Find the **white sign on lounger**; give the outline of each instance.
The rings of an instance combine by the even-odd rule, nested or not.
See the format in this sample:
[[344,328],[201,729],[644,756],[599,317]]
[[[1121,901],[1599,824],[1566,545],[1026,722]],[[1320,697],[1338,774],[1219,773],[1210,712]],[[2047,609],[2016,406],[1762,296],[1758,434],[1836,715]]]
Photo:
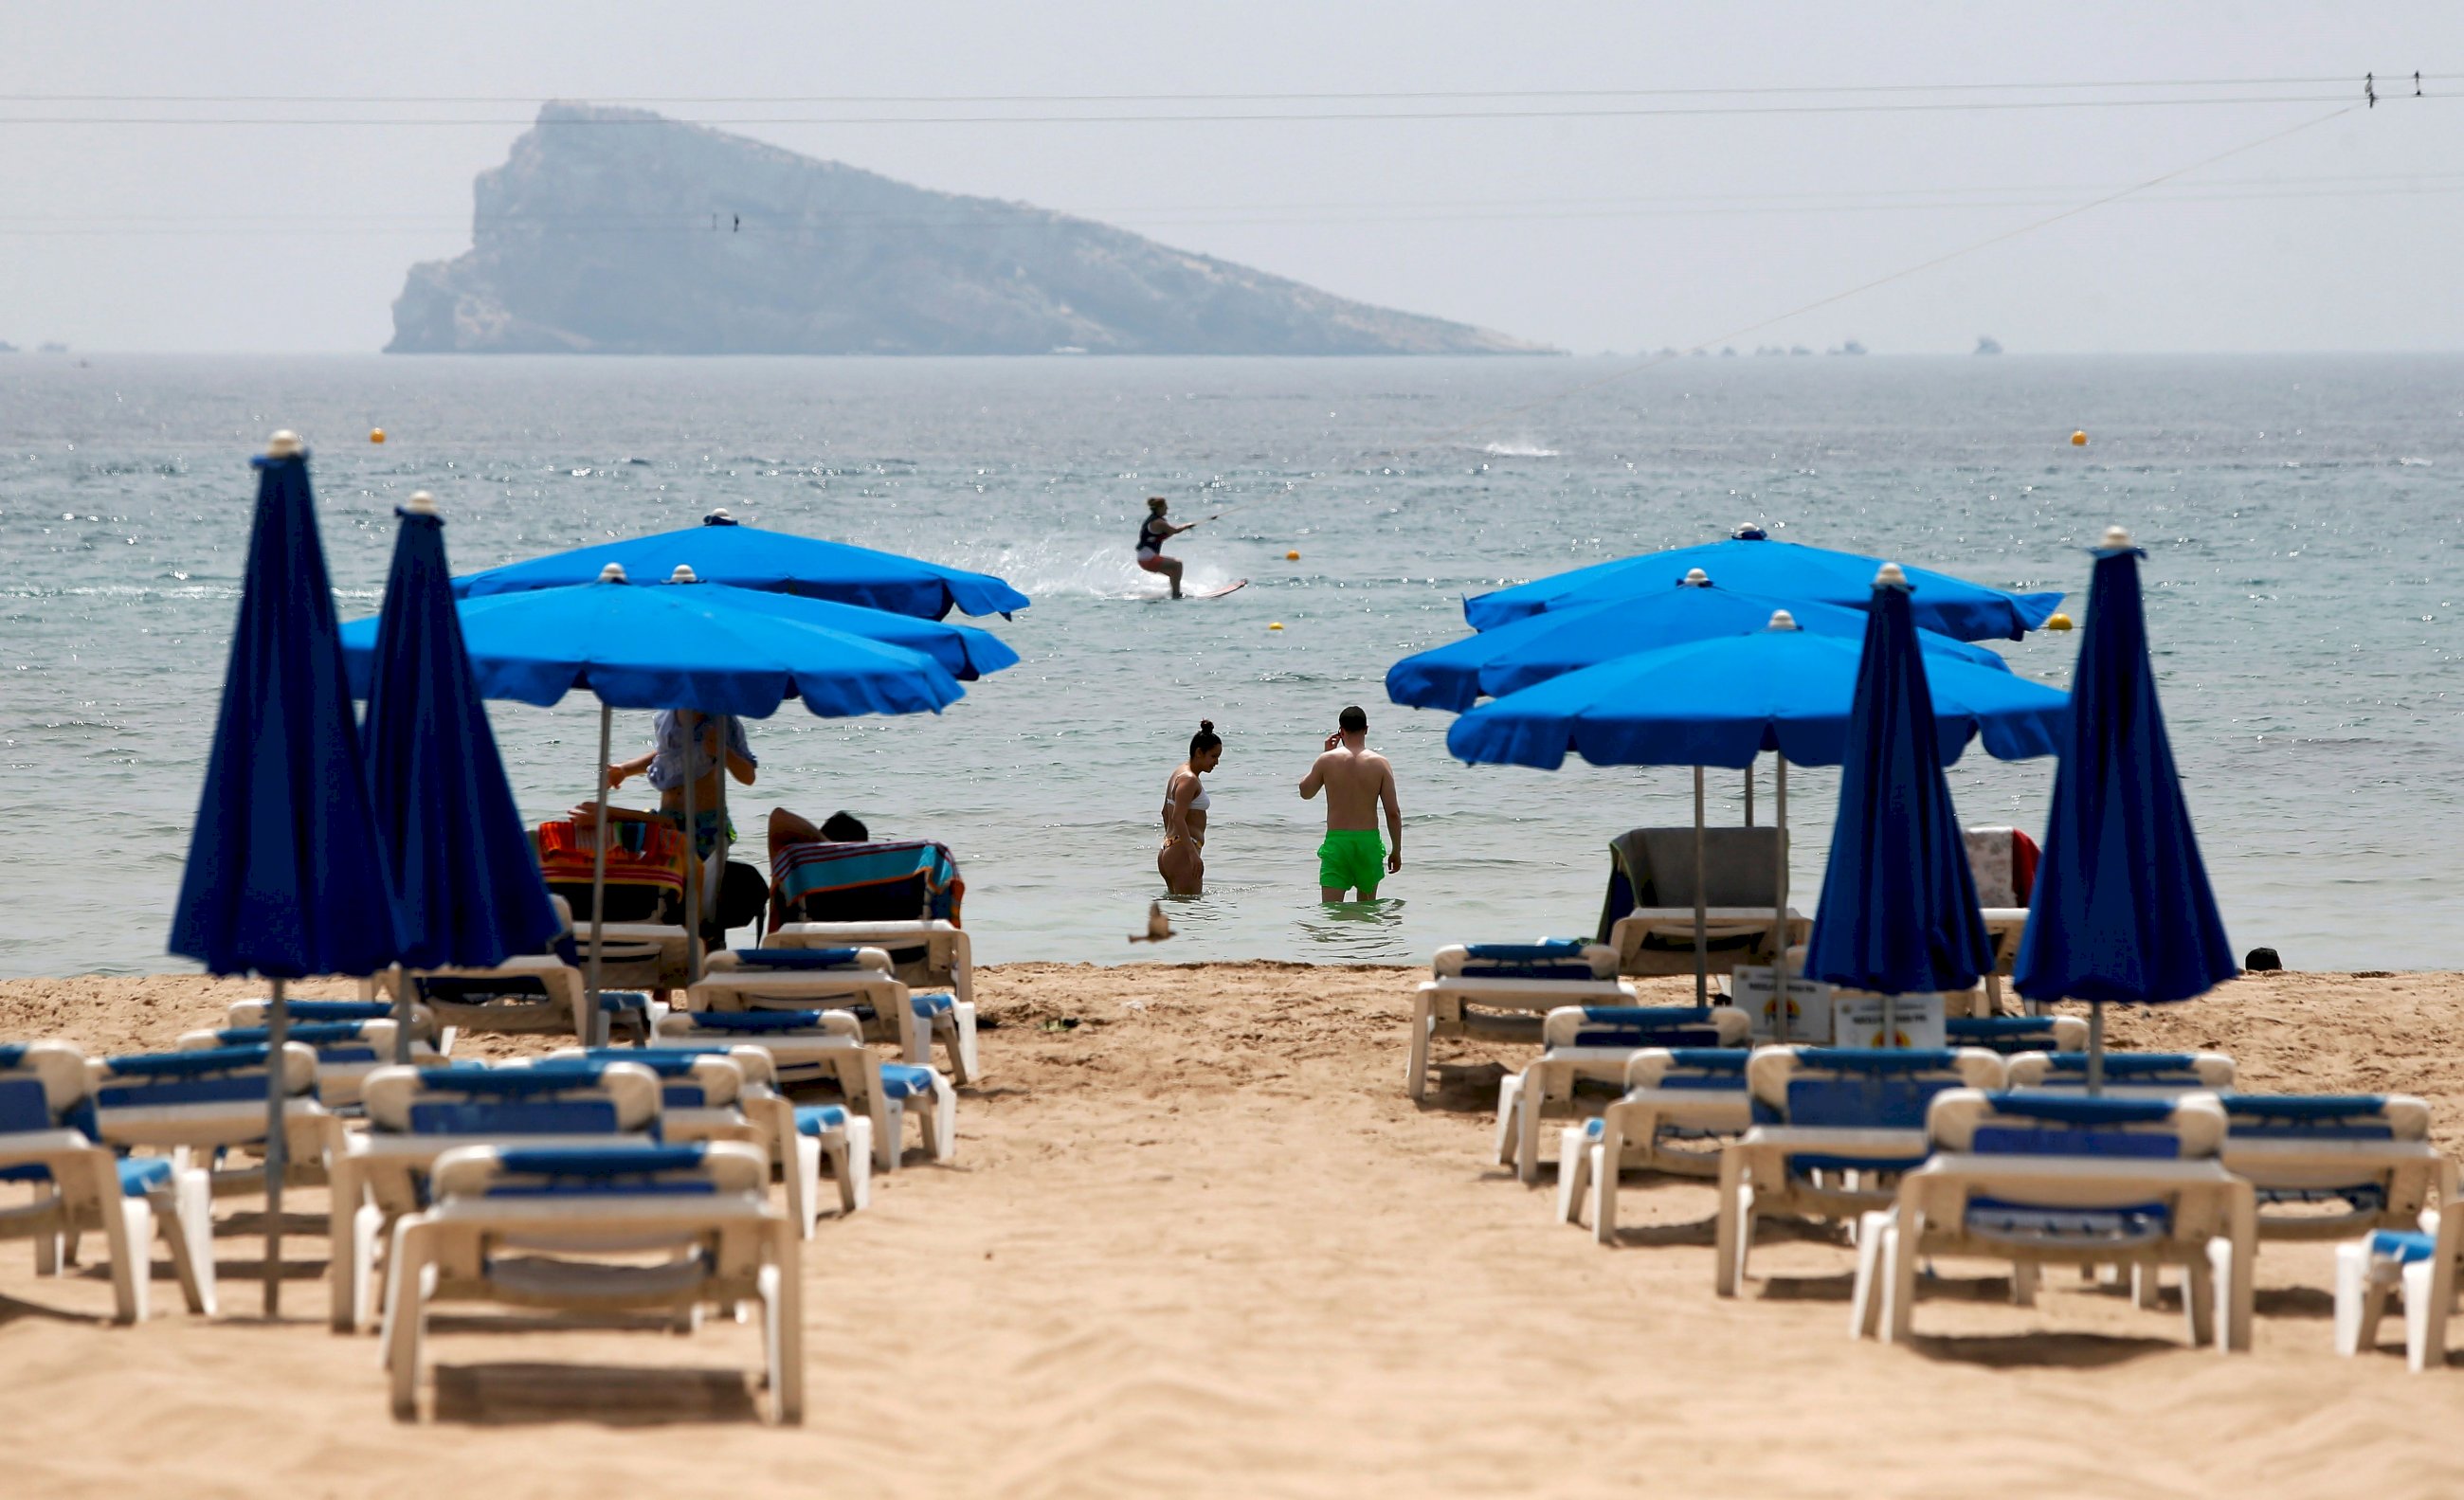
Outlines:
[[[1938,994],[1898,996],[1886,1002],[1883,996],[1862,992],[1849,992],[1838,995],[1834,1004],[1834,1046],[1859,1048],[1942,1048],[1947,1045],[1945,998]],[[1896,1026],[1896,1036],[1885,1036],[1886,1003]]]
[[[1829,1045],[1833,1035],[1834,987],[1792,974],[1788,984],[1789,1009],[1788,1040],[1793,1043]],[[1746,1009],[1752,1023],[1752,1038],[1757,1041],[1776,1041],[1778,1037],[1773,967],[1740,965],[1732,970],[1730,988],[1733,1004]]]

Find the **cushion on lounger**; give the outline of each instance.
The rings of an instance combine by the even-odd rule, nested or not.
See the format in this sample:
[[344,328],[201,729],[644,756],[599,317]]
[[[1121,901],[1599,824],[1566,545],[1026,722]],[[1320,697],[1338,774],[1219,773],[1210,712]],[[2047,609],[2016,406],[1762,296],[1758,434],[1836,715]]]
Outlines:
[[932,1069],[920,1066],[885,1063],[880,1070],[882,1091],[887,1097],[898,1100],[928,1096],[934,1092],[935,1074]]
[[2430,1260],[2436,1252],[2436,1241],[2434,1235],[2414,1231],[2381,1230],[2372,1232],[2367,1242],[2369,1255],[2375,1258],[2408,1264]]
[[744,966],[782,970],[836,970],[856,968],[859,949],[855,947],[829,948],[759,948],[732,950],[738,962]]
[[170,1158],[123,1157],[117,1159],[116,1166],[121,1192],[126,1197],[143,1197],[152,1188],[166,1184],[173,1179],[173,1164]]
[[835,1105],[799,1106],[794,1113],[797,1130],[801,1135],[817,1136],[845,1128],[848,1120],[848,1114],[845,1108]]
[[1966,1221],[1968,1231],[1978,1239],[2019,1244],[2071,1244],[2119,1247],[2143,1244],[2162,1238],[2169,1229],[2172,1216],[2167,1203],[2152,1202],[2107,1208],[2049,1207],[1979,1197],[1968,1200]]
[[690,1018],[694,1029],[735,1032],[780,1032],[824,1028],[825,1013],[818,1010],[767,1010],[745,1012],[693,1012]]
[[1530,943],[1482,943],[1465,945],[1466,959],[1487,962],[1506,962],[1512,963],[1544,962],[1577,958],[1582,955],[1585,945],[1581,940],[1570,938],[1546,938]]

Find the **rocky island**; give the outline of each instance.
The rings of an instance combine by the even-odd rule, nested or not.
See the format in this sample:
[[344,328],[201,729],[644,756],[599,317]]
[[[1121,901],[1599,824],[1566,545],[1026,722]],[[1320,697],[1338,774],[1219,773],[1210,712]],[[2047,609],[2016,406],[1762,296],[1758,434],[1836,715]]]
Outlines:
[[1012,202],[939,192],[644,111],[559,102],[547,104],[504,163],[476,179],[473,250],[451,260],[415,264],[394,307],[395,333],[386,352],[915,355],[1046,354],[1368,355],[1552,352],[1473,325],[1374,307],[1220,259],[1170,248],[1120,229]]

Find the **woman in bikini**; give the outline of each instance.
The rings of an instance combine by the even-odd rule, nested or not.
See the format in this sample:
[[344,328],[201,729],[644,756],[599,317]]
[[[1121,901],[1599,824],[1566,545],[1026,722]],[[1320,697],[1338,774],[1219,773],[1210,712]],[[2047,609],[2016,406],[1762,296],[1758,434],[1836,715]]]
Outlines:
[[1149,514],[1139,528],[1136,554],[1136,564],[1143,570],[1166,576],[1170,583],[1172,598],[1180,598],[1183,564],[1179,560],[1163,555],[1162,546],[1171,538],[1193,528],[1200,522],[1194,521],[1186,525],[1174,525],[1165,518],[1169,503],[1165,497],[1155,496],[1148,500]]
[[1210,799],[1199,778],[1219,765],[1222,746],[1211,720],[1203,720],[1190,742],[1188,758],[1169,775],[1162,810],[1164,836],[1157,857],[1157,869],[1170,893],[1182,896],[1201,894],[1204,871],[1202,855]]

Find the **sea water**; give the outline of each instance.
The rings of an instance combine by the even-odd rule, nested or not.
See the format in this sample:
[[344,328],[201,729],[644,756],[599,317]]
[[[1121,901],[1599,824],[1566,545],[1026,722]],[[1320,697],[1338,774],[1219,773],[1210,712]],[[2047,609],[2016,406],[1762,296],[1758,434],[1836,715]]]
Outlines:
[[[163,950],[224,673],[254,485],[245,458],[283,426],[310,439],[326,548],[345,618],[376,607],[403,498],[434,491],[457,571],[697,521],[707,511],[1000,573],[1036,600],[999,630],[1025,658],[938,717],[821,721],[793,704],[751,728],[760,778],[733,806],[753,860],[767,807],[855,812],[879,835],[942,839],[960,860],[981,959],[1420,960],[1444,942],[1592,932],[1614,833],[1691,818],[1686,769],[1465,767],[1444,751],[1449,716],[1390,705],[1380,680],[1394,659],[1461,634],[1463,595],[1633,552],[1716,540],[1737,523],[2021,589],[2065,589],[2081,614],[2090,543],[2118,522],[2147,546],[2148,622],[2174,746],[2233,940],[2307,968],[2464,967],[2452,896],[2464,863],[2464,675],[2457,668],[2464,359],[1683,359],[1577,390],[1634,366],[1594,360],[700,360],[25,357],[0,357],[0,974],[181,969]],[[1323,811],[1295,788],[1345,704],[1360,703],[1396,767],[1407,824],[1403,869],[1370,905],[1320,906],[1314,858]],[[1167,904],[1178,937],[1141,947],[1165,781],[1201,717],[1221,731],[1203,897]],[[598,751],[594,705],[578,695],[549,710],[499,703],[491,712],[526,818],[549,818],[588,796]],[[1999,764],[1973,748],[1949,773],[1964,822],[2042,827],[2052,763]],[[1168,496],[1176,519],[1223,516],[1175,542],[1195,586],[1251,582],[1218,601],[1169,603],[1130,559],[1147,496]],[[1796,905],[1814,909],[1835,805],[1836,775],[1805,768],[1789,778]],[[2024,676],[2065,683],[2080,637],[2051,632],[1999,647]],[[1713,821],[1744,818],[1742,775],[1711,775]],[[648,715],[618,717],[619,757],[644,746]],[[1768,761],[1753,816],[1771,816]]]

